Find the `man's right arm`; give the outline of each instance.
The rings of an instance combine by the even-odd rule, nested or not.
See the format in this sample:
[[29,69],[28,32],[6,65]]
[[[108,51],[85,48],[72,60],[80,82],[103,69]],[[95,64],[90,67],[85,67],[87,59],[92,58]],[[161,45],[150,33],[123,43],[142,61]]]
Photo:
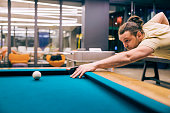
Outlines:
[[147,22],[151,22],[149,21],[153,22],[156,22],[157,23],[169,25],[169,21],[168,20],[163,12],[159,12],[161,13],[156,14],[152,19]]
[[136,61],[146,57],[152,53],[153,53],[153,49],[149,47],[143,46],[139,46],[141,47],[138,47],[129,51],[116,54],[116,55],[110,57],[93,63],[87,64],[82,65],[77,68],[76,71],[69,77],[76,78],[78,75],[79,77],[80,78],[81,78],[85,72],[89,71],[93,71],[97,69],[98,68],[109,68],[122,66]]

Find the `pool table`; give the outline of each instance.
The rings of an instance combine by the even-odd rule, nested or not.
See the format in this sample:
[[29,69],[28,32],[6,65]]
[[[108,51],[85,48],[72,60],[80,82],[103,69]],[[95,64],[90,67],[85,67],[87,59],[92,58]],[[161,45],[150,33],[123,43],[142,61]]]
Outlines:
[[[86,72],[82,79],[76,78],[74,79],[69,77],[73,70],[68,69],[64,68],[27,68],[1,68],[0,71],[0,113],[122,113],[126,112],[127,113],[143,113],[150,112],[148,113],[161,112],[170,112],[170,108],[168,103],[163,103],[153,99],[127,87],[106,78],[102,75],[113,76],[111,72]],[[42,77],[38,80],[33,80],[32,73],[35,71],[39,71],[42,73]]]

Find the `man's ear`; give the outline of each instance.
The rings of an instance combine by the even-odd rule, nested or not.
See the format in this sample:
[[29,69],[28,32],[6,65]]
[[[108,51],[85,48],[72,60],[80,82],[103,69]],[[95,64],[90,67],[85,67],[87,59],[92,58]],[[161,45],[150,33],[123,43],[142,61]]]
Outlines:
[[137,38],[141,39],[142,38],[142,34],[139,30],[136,35]]

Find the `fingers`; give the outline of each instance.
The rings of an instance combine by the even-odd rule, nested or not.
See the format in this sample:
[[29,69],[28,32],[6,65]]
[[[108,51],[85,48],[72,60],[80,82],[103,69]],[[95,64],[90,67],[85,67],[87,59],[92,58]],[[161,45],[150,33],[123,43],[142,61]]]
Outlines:
[[78,75],[80,79],[84,74],[85,72],[90,71],[94,71],[95,70],[95,66],[94,66],[90,64],[83,64],[85,65],[80,65],[70,77],[75,78],[76,78]]
[[74,73],[69,77],[73,77],[71,78],[75,77],[74,78],[78,76],[80,72],[79,73],[80,68],[77,68]]
[[82,72],[79,71],[75,71],[77,72],[73,73],[71,77],[74,78],[75,78]]
[[[86,71],[83,71],[85,70],[81,67],[77,68],[76,71],[69,77],[76,78],[78,75],[79,77],[80,79]],[[80,75],[81,76],[79,76],[79,75]]]
[[82,72],[79,77],[80,78],[83,76],[86,71],[82,71]]

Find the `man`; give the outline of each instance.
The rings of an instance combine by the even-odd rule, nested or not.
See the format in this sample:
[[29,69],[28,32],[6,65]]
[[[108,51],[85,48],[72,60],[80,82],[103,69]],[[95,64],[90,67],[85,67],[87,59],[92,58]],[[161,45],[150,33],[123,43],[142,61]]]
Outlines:
[[136,16],[133,16],[128,19],[128,22],[124,23],[119,29],[119,40],[123,42],[123,44],[128,51],[119,53],[115,55],[105,59],[92,63],[81,65],[76,69],[76,71],[69,77],[76,78],[78,75],[80,79],[86,71],[94,71],[98,68],[109,68],[122,66],[136,61],[144,58],[152,54],[156,55],[156,56],[165,58],[170,59],[170,28],[169,23],[165,15],[161,12],[156,15],[144,25],[143,26],[143,22],[140,17]]

